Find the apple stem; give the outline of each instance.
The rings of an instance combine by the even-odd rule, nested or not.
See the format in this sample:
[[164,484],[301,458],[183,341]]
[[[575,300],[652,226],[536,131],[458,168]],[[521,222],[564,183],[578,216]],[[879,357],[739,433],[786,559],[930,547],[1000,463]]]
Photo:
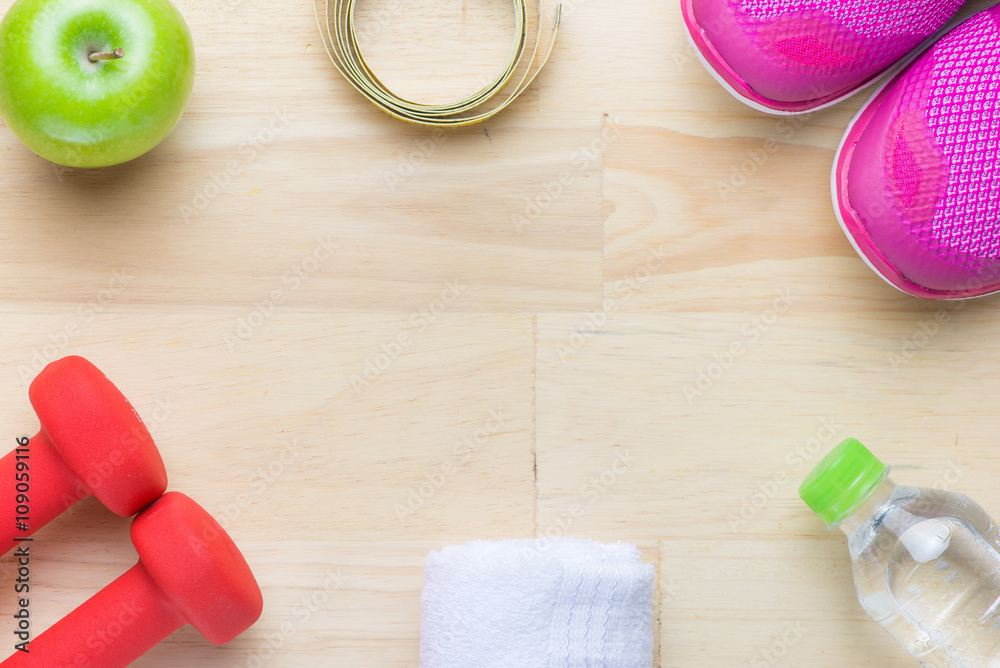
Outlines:
[[124,56],[124,52],[123,48],[117,48],[110,52],[94,52],[89,55],[89,60],[95,63],[101,60],[113,60],[122,58]]

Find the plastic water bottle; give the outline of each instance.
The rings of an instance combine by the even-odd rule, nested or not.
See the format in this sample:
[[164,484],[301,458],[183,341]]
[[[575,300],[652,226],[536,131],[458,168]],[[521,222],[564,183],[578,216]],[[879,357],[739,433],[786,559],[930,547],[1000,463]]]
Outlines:
[[997,526],[980,506],[963,495],[943,490],[896,486],[888,476],[889,469],[856,439],[848,439],[832,450],[805,479],[799,490],[801,498],[832,528],[839,528],[847,535],[857,595],[864,611],[925,666],[937,668],[1000,668],[1000,540]]

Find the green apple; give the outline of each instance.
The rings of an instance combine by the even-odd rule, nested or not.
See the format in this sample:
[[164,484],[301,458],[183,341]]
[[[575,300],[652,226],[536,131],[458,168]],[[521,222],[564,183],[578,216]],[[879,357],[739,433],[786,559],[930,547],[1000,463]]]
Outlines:
[[17,137],[35,153],[55,163],[72,167],[100,167],[122,163],[144,154],[166,138],[180,118],[191,93],[194,77],[194,48],[190,32],[180,12],[167,0],[17,0],[0,23],[0,114]]

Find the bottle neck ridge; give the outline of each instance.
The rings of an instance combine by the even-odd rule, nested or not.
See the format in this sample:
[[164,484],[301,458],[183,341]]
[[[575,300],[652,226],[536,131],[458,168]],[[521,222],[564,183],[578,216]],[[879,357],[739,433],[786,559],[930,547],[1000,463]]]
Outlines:
[[887,468],[886,473],[880,481],[872,487],[871,491],[844,519],[830,525],[830,528],[839,528],[845,535],[849,535],[869,522],[892,494],[896,487],[895,483],[889,478]]

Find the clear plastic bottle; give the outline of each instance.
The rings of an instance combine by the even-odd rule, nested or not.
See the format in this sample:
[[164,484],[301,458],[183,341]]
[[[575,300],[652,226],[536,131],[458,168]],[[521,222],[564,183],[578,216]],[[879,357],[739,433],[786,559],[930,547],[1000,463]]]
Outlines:
[[896,486],[888,476],[889,469],[855,439],[848,439],[832,450],[806,478],[799,489],[801,498],[832,528],[839,528],[847,535],[857,595],[864,611],[925,666],[936,668],[1000,668],[1000,538],[997,526],[979,505],[963,495],[943,490]]

